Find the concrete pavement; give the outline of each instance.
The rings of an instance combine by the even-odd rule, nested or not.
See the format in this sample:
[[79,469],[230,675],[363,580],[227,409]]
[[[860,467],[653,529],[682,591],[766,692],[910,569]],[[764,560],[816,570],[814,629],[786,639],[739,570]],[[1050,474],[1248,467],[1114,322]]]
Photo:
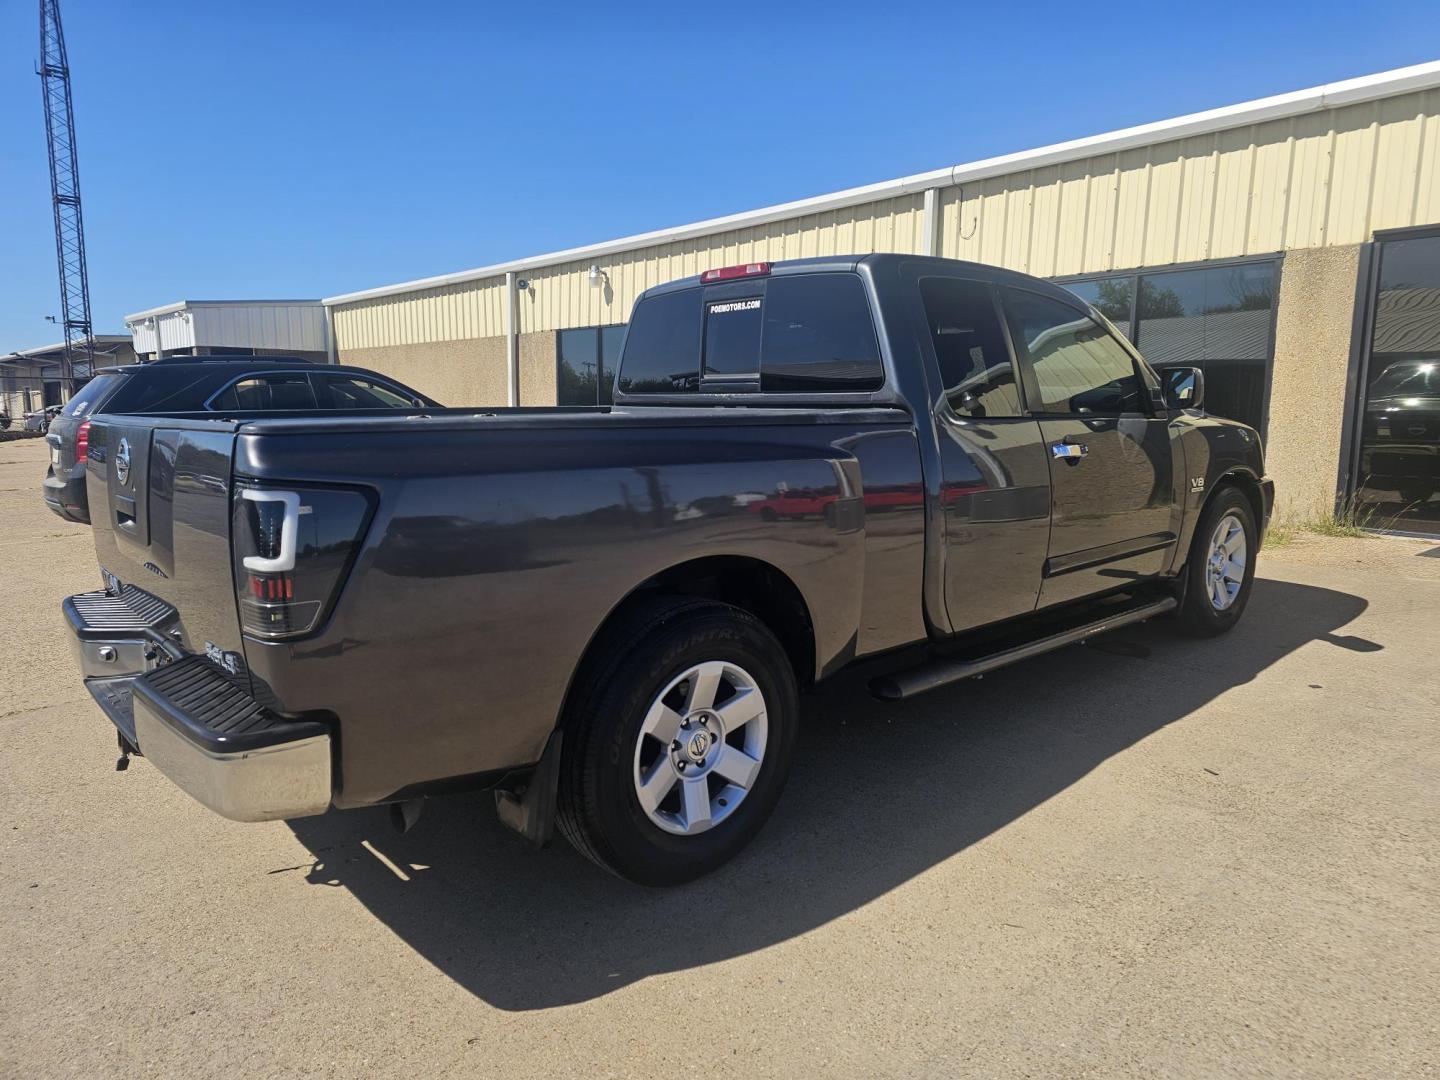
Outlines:
[[496,824],[488,795],[436,799],[410,834],[395,835],[382,811],[260,825],[230,824],[190,801],[141,760],[117,776],[114,735],[73,671],[58,615],[61,596],[99,585],[87,529],[60,522],[39,503],[43,443],[0,443],[0,1076],[382,1076],[1425,1076],[1440,1070],[1440,662],[1440,559],[1417,541],[1307,539],[1262,554],[1256,591],[1241,627],[1221,640],[1195,643],[1147,624],[902,705],[878,704],[847,678],[810,699],[795,772],[776,816],[754,846],[723,872],[681,890],[647,892],[606,876],[562,844],[537,852]]

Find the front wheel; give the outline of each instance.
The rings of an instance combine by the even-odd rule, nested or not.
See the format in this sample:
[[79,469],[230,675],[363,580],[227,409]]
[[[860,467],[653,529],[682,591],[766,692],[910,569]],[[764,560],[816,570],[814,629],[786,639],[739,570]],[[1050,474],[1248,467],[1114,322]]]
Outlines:
[[567,722],[558,809],[559,828],[581,853],[620,876],[647,885],[673,885],[696,879],[734,857],[759,831],[777,803],[789,766],[799,721],[796,680],[780,641],[752,615],[727,604],[677,598],[658,601],[636,612],[586,674]]
[[1187,562],[1187,580],[1184,598],[1177,614],[1177,624],[1183,632],[1198,637],[1215,636],[1232,628],[1239,619],[1248,601],[1254,579],[1257,532],[1252,508],[1245,496],[1235,488],[1227,487],[1219,491],[1205,509],[1194,534]]

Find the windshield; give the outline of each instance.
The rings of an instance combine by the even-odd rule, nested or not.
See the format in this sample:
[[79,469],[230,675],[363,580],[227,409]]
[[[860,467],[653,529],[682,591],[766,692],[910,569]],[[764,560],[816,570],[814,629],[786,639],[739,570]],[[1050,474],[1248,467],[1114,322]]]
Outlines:
[[1440,361],[1425,362],[1407,362],[1390,365],[1380,374],[1371,386],[1371,398],[1420,397],[1440,397]]

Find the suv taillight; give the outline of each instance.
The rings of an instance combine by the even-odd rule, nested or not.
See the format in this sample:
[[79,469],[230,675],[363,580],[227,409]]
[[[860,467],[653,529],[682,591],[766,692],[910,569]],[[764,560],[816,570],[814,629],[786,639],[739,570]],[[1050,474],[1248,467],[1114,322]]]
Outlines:
[[76,463],[85,462],[88,458],[88,446],[91,421],[86,420],[79,427],[76,434]]
[[237,483],[232,501],[232,530],[236,589],[242,629],[247,634],[271,640],[301,636],[318,627],[328,611],[363,536],[371,511],[371,500],[359,490],[261,486]]

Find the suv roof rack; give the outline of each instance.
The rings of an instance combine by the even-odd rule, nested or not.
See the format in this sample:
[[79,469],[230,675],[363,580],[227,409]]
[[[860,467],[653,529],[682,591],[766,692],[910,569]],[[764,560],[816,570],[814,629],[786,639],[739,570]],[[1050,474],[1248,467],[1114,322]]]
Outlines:
[[149,365],[161,364],[230,363],[277,364],[288,365],[298,363],[310,365],[313,361],[304,357],[293,355],[265,355],[261,356],[230,354],[203,354],[199,355],[186,355],[166,356],[158,359],[140,362]]

